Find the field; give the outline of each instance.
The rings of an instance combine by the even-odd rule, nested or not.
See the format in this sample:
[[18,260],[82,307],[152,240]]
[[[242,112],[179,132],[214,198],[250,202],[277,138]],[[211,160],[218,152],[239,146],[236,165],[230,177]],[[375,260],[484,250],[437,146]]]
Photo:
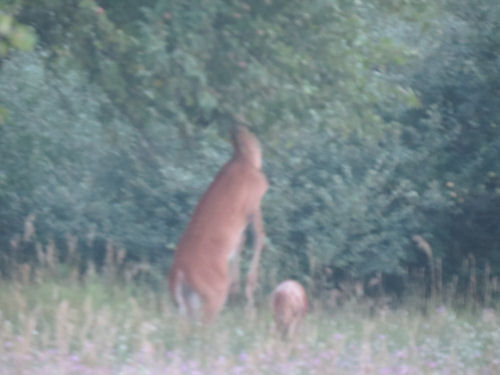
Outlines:
[[205,328],[191,325],[176,314],[165,291],[156,291],[132,282],[118,283],[103,276],[94,276],[82,282],[66,277],[10,281],[3,281],[0,290],[0,374],[257,374],[500,374],[500,315],[498,309],[471,307],[458,311],[438,303],[423,313],[418,301],[409,301],[394,309],[382,308],[371,314],[362,302],[348,303],[340,309],[323,308],[320,301],[312,301],[312,308],[294,341],[285,343],[276,335],[266,301],[262,299],[255,316],[250,316],[235,303],[230,303],[213,326]]

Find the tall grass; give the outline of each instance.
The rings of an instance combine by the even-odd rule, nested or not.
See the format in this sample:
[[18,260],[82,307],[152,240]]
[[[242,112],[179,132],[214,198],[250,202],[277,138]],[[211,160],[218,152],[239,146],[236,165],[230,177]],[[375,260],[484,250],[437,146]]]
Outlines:
[[[267,305],[263,302],[254,317],[247,317],[239,306],[230,303],[213,326],[203,327],[191,324],[177,314],[165,293],[132,282],[116,282],[105,276],[93,275],[82,281],[54,271],[45,273],[35,269],[28,271],[39,275],[35,282],[20,268],[17,279],[2,282],[0,293],[0,374],[423,374],[500,374],[500,330],[498,309],[488,309],[455,311],[444,305],[429,310],[424,314],[410,307],[410,302],[397,309],[382,308],[370,316],[361,303],[350,303],[334,310],[317,307],[309,313],[294,342],[283,342],[275,332]],[[321,307],[320,300],[312,304]]]
[[[429,267],[437,267],[432,279],[432,293],[427,309],[422,309],[421,297],[411,298],[394,308],[388,308],[388,303],[370,303],[359,284],[344,286],[344,296],[335,295],[335,301],[344,300],[341,304],[331,302],[329,293],[312,299],[310,311],[294,340],[287,342],[281,340],[273,325],[267,299],[262,299],[256,313],[249,316],[237,303],[230,301],[214,325],[204,328],[177,315],[164,288],[153,289],[149,284],[137,282],[138,276],[152,272],[148,264],[126,264],[123,250],[108,244],[102,270],[98,274],[91,262],[83,274],[78,270],[77,241],[68,235],[66,257],[63,263],[54,243],[36,246],[37,262],[32,265],[14,260],[10,262],[9,277],[0,278],[0,374],[288,374],[500,374],[500,310],[494,306],[491,294],[499,288],[490,278],[490,270],[486,270],[483,282],[486,286],[483,307],[471,302],[456,310],[454,301],[462,294],[465,301],[472,301],[476,293],[477,276],[472,273],[464,291],[460,293],[455,282],[442,286],[440,263],[429,254]],[[28,224],[24,236],[12,244],[19,250],[23,241],[29,241],[33,230]],[[474,261],[472,257],[464,267],[471,267]],[[380,276],[371,284],[381,285]],[[351,296],[345,294],[351,288]]]

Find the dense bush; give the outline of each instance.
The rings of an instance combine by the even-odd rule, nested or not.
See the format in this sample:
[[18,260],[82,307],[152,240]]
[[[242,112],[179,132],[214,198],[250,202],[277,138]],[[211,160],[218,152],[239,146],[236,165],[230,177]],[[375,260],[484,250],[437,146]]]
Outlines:
[[[24,251],[22,259],[34,261],[35,242],[46,244],[52,239],[63,249],[68,232],[78,237],[81,256],[102,262],[107,241],[126,249],[129,259],[154,261],[163,273],[196,201],[230,153],[226,130],[237,120],[248,123],[261,140],[270,188],[262,203],[268,241],[263,263],[267,282],[292,275],[315,286],[330,288],[343,278],[368,279],[380,273],[386,276],[402,275],[408,269],[428,266],[428,260],[410,239],[420,233],[431,245],[434,257],[443,259],[445,276],[455,275],[472,252],[480,269],[489,262],[492,277],[500,271],[498,255],[499,165],[500,151],[497,54],[500,35],[495,27],[499,6],[484,0],[478,5],[462,0],[460,8],[446,2],[399,4],[389,2],[213,1],[209,2],[149,1],[143,3],[81,0],[32,2],[17,0],[10,8],[19,24],[32,26],[39,40],[35,52],[12,52],[3,59],[0,74],[0,250],[5,261],[17,235]],[[34,213],[35,238],[22,240],[23,222]]]
[[[145,169],[146,165],[140,161],[133,129],[117,114],[103,113],[103,108],[109,101],[99,88],[89,84],[77,72],[69,72],[63,78],[45,70],[40,53],[23,53],[9,60],[4,67],[1,83],[1,100],[9,110],[8,122],[0,128],[1,136],[2,181],[0,195],[5,208],[2,212],[2,236],[4,246],[14,234],[22,231],[24,219],[29,213],[34,213],[38,239],[45,242],[51,237],[62,239],[66,233],[71,233],[84,240],[90,232],[103,240],[108,239],[127,248],[135,258],[150,258],[166,251],[165,247],[171,246],[189,215],[189,208],[194,205],[196,197],[208,182],[218,165],[222,164],[225,155],[216,154],[218,140],[213,137],[210,149],[203,141],[197,151],[186,152],[176,132],[170,127],[160,127],[154,137],[165,147],[164,163],[161,170]],[[182,158],[193,159],[177,163]]]
[[500,42],[500,30],[497,25],[500,6],[497,2],[485,1],[472,2],[465,0],[458,2],[446,2],[443,13],[434,27],[430,36],[439,35],[439,38],[425,38],[420,42],[425,48],[422,60],[417,63],[410,77],[412,86],[418,92],[422,102],[422,108],[407,113],[405,120],[412,126],[405,128],[404,143],[419,154],[419,158],[401,173],[411,173],[414,181],[422,187],[432,179],[447,187],[447,193],[455,203],[450,209],[437,212],[427,229],[444,260],[445,273],[452,275],[460,272],[463,260],[472,255],[477,258],[477,264],[482,272],[489,264],[497,275],[500,270],[498,261],[500,230],[497,218],[500,214],[500,125],[500,97],[498,93],[500,75],[498,53]]

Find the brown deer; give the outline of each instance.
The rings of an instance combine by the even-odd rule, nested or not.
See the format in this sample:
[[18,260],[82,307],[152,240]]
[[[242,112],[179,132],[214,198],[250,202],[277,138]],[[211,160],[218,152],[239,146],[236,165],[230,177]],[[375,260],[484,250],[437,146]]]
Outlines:
[[278,285],[273,292],[271,300],[274,320],[278,330],[284,339],[293,337],[297,328],[307,311],[307,299],[305,291],[301,284],[293,280],[286,280]]
[[237,259],[245,241],[245,229],[250,223],[253,227],[254,239],[254,252],[247,278],[245,290],[248,306],[253,308],[253,295],[257,282],[259,262],[265,236],[260,204],[262,198],[268,187],[267,179],[261,170],[262,158],[258,140],[246,127],[240,126],[233,129],[231,139],[234,150],[232,157],[221,169],[198,203],[189,223],[178,244],[168,277],[170,294],[181,310],[193,317],[200,304],[202,309],[202,321],[207,324],[213,321],[224,305],[233,279],[237,274],[233,268],[239,266]]

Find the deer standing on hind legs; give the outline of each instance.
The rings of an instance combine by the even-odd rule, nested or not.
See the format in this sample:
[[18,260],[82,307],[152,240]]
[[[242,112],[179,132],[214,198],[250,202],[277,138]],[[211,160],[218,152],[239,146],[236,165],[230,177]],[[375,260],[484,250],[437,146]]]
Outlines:
[[293,338],[297,328],[307,311],[307,299],[305,291],[301,284],[293,280],[286,280],[278,285],[272,294],[271,301],[273,317],[277,328],[283,339],[289,339]]
[[207,324],[213,321],[222,308],[226,300],[234,273],[232,268],[240,265],[229,265],[230,259],[238,255],[244,243],[245,229],[250,223],[253,227],[254,239],[254,252],[247,278],[245,290],[248,306],[253,309],[253,294],[257,284],[258,268],[265,235],[260,205],[262,198],[268,187],[268,182],[261,170],[262,158],[258,140],[246,127],[240,126],[232,130],[231,139],[234,151],[232,157],[221,169],[198,203],[187,227],[178,244],[168,278],[170,292],[176,304],[191,317],[200,303],[202,308],[202,322]]

